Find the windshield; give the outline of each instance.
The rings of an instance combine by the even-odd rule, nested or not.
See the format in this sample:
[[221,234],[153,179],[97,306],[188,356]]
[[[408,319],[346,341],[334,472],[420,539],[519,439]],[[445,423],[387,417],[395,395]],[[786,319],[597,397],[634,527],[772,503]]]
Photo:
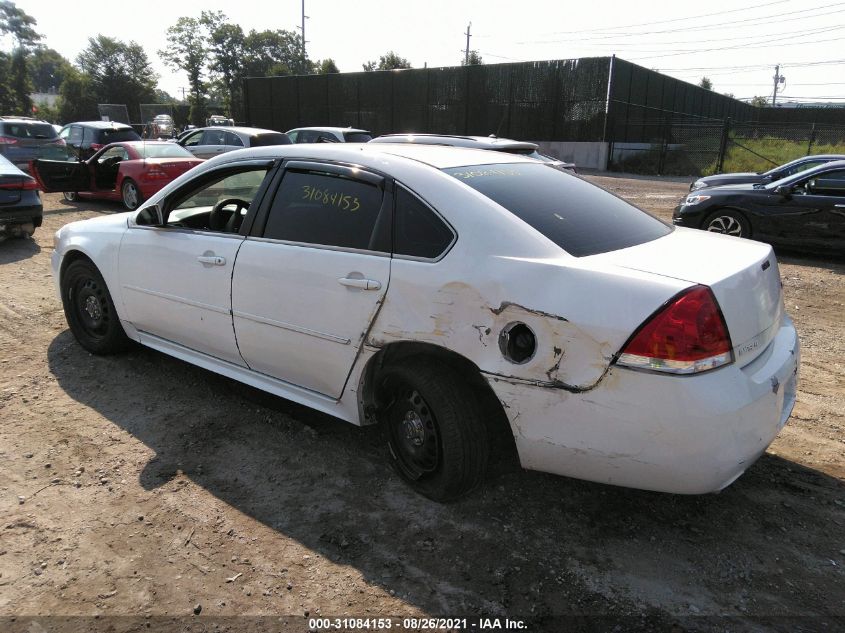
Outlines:
[[107,144],[124,141],[140,140],[141,138],[132,128],[123,128],[121,129],[108,129],[102,130],[102,144]]
[[346,142],[353,143],[364,143],[369,142],[373,138],[370,133],[362,132],[345,132],[344,134]]
[[670,233],[673,229],[661,221],[618,197],[571,174],[550,168],[540,163],[518,164],[481,165],[443,169],[446,173],[483,194],[515,215],[572,255],[578,257],[591,255],[629,247],[656,239]]
[[152,144],[142,144],[134,145],[136,151],[140,154],[142,158],[194,158],[193,154],[179,145],[174,143]]
[[280,133],[261,133],[255,135],[250,138],[250,144],[252,147],[276,145],[292,144],[289,138],[286,134]]

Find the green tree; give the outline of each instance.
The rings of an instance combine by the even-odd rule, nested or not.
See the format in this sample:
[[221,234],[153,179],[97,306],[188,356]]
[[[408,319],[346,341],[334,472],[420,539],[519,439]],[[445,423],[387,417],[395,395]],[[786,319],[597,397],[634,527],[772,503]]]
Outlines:
[[236,119],[241,118],[241,105],[242,101],[241,88],[241,80],[243,76],[243,63],[245,55],[245,35],[240,25],[225,23],[217,24],[211,34],[209,45],[210,53],[209,70],[220,90],[225,110],[229,115]]
[[99,103],[108,103],[125,104],[130,113],[138,113],[140,103],[149,103],[154,100],[157,83],[157,77],[142,46],[134,41],[127,43],[102,35],[89,38],[88,47],[81,52],[77,58],[77,66],[91,79],[91,87]]
[[364,71],[403,69],[408,69],[412,68],[410,62],[405,58],[401,57],[393,51],[389,51],[388,53],[380,57],[378,62],[372,61],[363,64]]
[[468,60],[466,56],[461,60],[461,65],[479,65],[484,64],[481,55],[475,50],[469,50]]
[[768,106],[768,98],[765,96],[754,96],[750,102],[751,105],[757,107],[764,107]]
[[11,35],[16,43],[16,48],[28,48],[33,46],[41,40],[41,35],[35,32],[36,20],[17,7],[14,3],[9,0],[0,0],[0,35]]
[[707,90],[712,90],[713,86],[712,82],[708,77],[704,76],[700,81],[698,85],[700,85],[698,86]]
[[332,58],[328,58],[316,62],[314,66],[314,70],[315,74],[333,74],[340,73],[340,71]]
[[12,91],[10,79],[11,73],[11,60],[10,56],[0,51],[0,113],[13,112],[15,108],[15,100]]
[[99,118],[97,106],[97,99],[94,93],[93,81],[90,76],[72,67],[66,76],[59,89],[58,110],[58,120],[63,122],[93,120]]
[[27,64],[28,51],[40,41],[41,37],[35,30],[36,20],[17,7],[11,0],[0,0],[0,35],[9,35],[14,39],[15,44],[9,65],[8,83],[10,91],[13,111],[25,115],[31,114],[33,105],[29,95],[32,91],[32,83],[30,79]]
[[311,70],[311,63],[302,55],[301,39],[297,34],[286,30],[274,30],[256,31],[252,30],[245,38],[244,47],[244,76],[260,77],[271,76],[281,76],[295,74],[309,74]]
[[174,69],[186,72],[191,91],[189,101],[191,108],[189,119],[193,125],[203,125],[205,117],[205,98],[206,88],[203,79],[209,58],[209,49],[205,42],[208,40],[207,22],[203,22],[202,18],[180,17],[174,25],[168,28],[167,33],[168,46],[157,52],[165,64]]
[[55,50],[50,48],[38,47],[32,52],[27,61],[29,74],[36,92],[46,93],[57,92],[71,66],[70,62]]

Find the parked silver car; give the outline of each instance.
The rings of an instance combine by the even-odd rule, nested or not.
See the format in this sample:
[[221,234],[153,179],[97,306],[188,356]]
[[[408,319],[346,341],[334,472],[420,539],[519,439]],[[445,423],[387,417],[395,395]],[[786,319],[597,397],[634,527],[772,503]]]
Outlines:
[[291,144],[291,141],[286,134],[271,130],[247,127],[220,126],[222,127],[213,127],[199,128],[181,136],[176,142],[197,157],[207,159],[225,152],[250,147]]

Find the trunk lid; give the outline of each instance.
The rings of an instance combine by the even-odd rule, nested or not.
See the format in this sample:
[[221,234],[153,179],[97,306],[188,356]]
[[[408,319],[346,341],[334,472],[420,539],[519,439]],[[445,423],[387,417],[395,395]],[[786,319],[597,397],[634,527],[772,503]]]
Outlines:
[[776,332],[782,318],[783,310],[779,269],[771,246],[759,242],[679,227],[671,234],[647,243],[595,256],[620,267],[664,276],[696,284],[703,284],[711,288],[723,313],[731,339],[735,358],[740,365],[748,364],[764,350]]
[[154,165],[161,169],[172,180],[205,161],[196,159],[182,158],[151,158],[147,160],[148,164]]

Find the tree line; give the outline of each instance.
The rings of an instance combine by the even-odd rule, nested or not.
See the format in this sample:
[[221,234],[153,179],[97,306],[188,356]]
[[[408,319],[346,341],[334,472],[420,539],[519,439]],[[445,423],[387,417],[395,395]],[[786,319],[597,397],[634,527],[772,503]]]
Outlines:
[[[158,78],[143,47],[135,41],[126,42],[100,34],[89,38],[87,46],[72,63],[56,51],[44,45],[35,20],[9,0],[0,0],[0,36],[8,36],[13,44],[11,53],[0,52],[0,113],[21,114],[36,113],[38,117],[57,122],[98,119],[97,103],[125,104],[131,117],[140,112],[140,104],[170,104],[179,100],[158,88]],[[334,59],[311,60],[302,46],[302,39],[296,32],[280,29],[245,32],[240,25],[231,23],[222,11],[203,11],[199,17],[181,17],[167,29],[167,46],[156,52],[168,68],[184,71],[188,76],[189,93],[183,96],[190,107],[189,122],[201,126],[211,105],[237,120],[243,120],[242,80],[247,77],[339,73]],[[362,64],[365,71],[411,68],[410,62],[392,50],[376,60]],[[31,103],[32,92],[58,93],[56,107]],[[470,51],[469,64],[483,63],[477,51]]]

